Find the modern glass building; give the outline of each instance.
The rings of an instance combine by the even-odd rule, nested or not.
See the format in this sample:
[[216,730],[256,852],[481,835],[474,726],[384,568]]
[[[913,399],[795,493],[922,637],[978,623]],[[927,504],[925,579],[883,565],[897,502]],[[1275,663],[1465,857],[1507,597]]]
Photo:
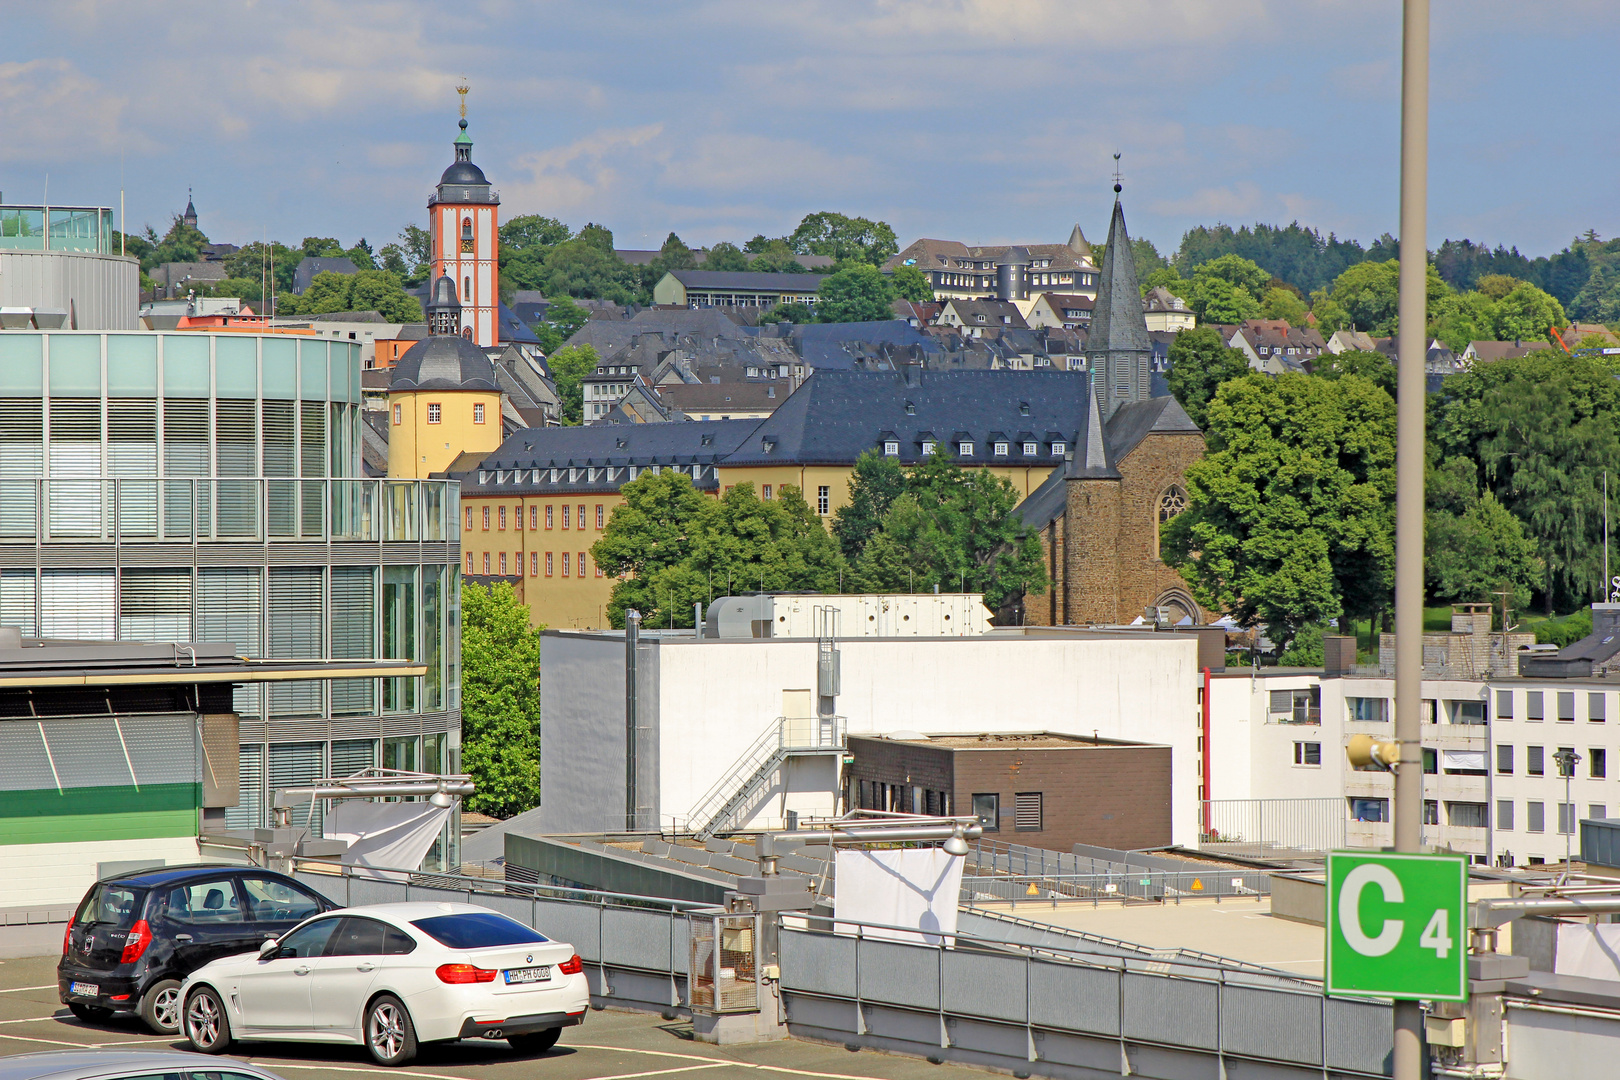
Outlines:
[[[452,481],[363,479],[360,461],[360,347],[354,343],[272,335],[0,331],[0,624],[19,627],[25,636],[142,641],[230,641],[241,656],[275,658],[412,658],[428,665],[425,677],[293,682],[238,688],[233,697],[240,720],[240,798],[233,808],[204,812],[204,829],[262,827],[272,790],[375,765],[438,772],[459,772],[460,689],[458,490]],[[442,843],[429,860],[441,866],[457,854]]]
[[110,208],[0,205],[0,250],[63,251],[114,254],[114,214]]

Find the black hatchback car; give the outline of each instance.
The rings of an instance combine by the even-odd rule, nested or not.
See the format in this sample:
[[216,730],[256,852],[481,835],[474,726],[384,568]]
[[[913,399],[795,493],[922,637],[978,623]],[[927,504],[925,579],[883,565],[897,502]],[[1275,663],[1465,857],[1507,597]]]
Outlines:
[[249,867],[215,865],[161,868],[128,872],[99,881],[87,892],[66,932],[58,973],[60,998],[81,1021],[100,1022],[117,1012],[136,1012],[155,1033],[172,1035],[180,1029],[180,983],[189,973],[216,958],[257,949],[266,938],[278,936],[306,918],[339,906],[285,874]]

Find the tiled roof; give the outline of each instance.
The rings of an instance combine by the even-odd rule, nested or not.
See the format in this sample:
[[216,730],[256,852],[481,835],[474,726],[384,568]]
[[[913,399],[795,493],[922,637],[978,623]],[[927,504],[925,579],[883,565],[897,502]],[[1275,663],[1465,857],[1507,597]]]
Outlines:
[[736,271],[675,270],[669,272],[687,289],[728,289],[750,291],[815,292],[827,275]]

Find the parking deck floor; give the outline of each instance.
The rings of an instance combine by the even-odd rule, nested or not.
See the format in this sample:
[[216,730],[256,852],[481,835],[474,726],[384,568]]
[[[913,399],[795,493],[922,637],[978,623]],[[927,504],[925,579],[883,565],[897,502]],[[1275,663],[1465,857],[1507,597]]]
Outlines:
[[[771,1080],[798,1077],[844,1080],[947,1078],[968,1080],[999,1075],[968,1067],[931,1064],[923,1060],[791,1040],[723,1047],[694,1042],[688,1021],[665,1021],[653,1014],[606,1010],[589,1012],[584,1026],[566,1029],[558,1046],[540,1058],[519,1057],[505,1042],[464,1042],[425,1048],[418,1060],[404,1069],[376,1067],[362,1048],[277,1043],[237,1044],[227,1056],[252,1061],[290,1080],[380,1080],[388,1076],[421,1080],[623,1080],[686,1075],[698,1080]],[[72,1016],[56,997],[55,956],[0,960],[0,1057],[47,1050],[99,1046],[185,1048],[184,1041],[155,1037],[134,1018],[115,1020],[104,1026],[87,1026]]]

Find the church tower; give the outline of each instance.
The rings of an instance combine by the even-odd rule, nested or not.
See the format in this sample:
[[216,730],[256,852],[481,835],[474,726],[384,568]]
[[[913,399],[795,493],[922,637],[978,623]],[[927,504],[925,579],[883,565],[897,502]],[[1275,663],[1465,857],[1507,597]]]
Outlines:
[[433,283],[428,308],[429,336],[404,352],[392,370],[389,393],[388,477],[393,478],[425,478],[442,472],[464,452],[482,456],[497,450],[505,437],[498,375],[485,352],[465,335],[454,280],[442,274]]
[[1099,287],[1086,347],[1092,392],[1100,399],[1102,420],[1106,422],[1121,405],[1150,399],[1152,345],[1146,326],[1132,250],[1119,197],[1122,187],[1117,178],[1114,187],[1116,198],[1100,271]]
[[481,169],[471,161],[472,141],[467,133],[466,102],[467,85],[456,87],[461,97],[460,133],[454,143],[455,160],[445,171],[428,205],[432,246],[432,275],[449,277],[456,287],[461,306],[460,333],[478,346],[491,347],[499,343],[498,242],[498,199]]
[[188,202],[182,216],[182,221],[184,225],[195,230],[198,224],[198,216],[193,203],[191,188],[188,188]]

